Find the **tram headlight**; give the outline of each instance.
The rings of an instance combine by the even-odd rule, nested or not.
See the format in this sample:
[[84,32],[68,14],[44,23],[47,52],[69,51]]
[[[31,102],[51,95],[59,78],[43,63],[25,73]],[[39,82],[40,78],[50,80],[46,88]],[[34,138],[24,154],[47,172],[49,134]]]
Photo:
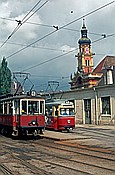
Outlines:
[[31,123],[34,125],[37,123],[34,121]]
[[70,124],[70,120],[68,120],[68,124]]

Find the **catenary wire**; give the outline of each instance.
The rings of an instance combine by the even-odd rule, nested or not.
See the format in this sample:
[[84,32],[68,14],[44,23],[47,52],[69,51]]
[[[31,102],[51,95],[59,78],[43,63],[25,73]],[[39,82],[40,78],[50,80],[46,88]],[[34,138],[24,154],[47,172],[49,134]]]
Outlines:
[[[51,25],[38,23],[32,22],[27,22],[29,21],[25,22],[26,24],[39,25],[40,26],[52,28],[54,26]],[[80,30],[76,29],[68,28],[66,27],[62,29],[75,32],[80,32]],[[99,34],[100,33],[90,32],[88,31],[89,34],[100,36],[103,35],[101,33]],[[17,21],[10,18],[8,18],[0,17],[0,18],[4,20]]]
[[[40,49],[51,50],[55,51],[66,52],[66,50],[62,49],[51,48],[47,47],[39,46],[32,46],[30,47],[34,48],[38,49],[36,48]],[[20,46],[25,46],[27,45],[19,43],[11,42],[7,42],[7,44],[15,45]],[[96,55],[106,55],[103,53],[96,53]],[[99,38],[99,40],[100,40],[100,39]]]
[[54,60],[66,55],[67,55],[75,51],[76,50],[78,49],[74,49],[72,50],[71,50],[65,53],[52,58],[44,61],[40,63],[35,65],[23,70],[24,73],[26,71],[34,68],[44,64]]
[[[26,71],[34,68],[42,65],[49,62],[64,56],[73,52],[79,48],[75,48],[77,49],[74,49],[65,53],[52,58],[44,61],[40,63],[35,65],[23,70],[24,73]],[[105,38],[105,37],[101,38],[100,38],[92,42],[93,43],[95,43],[101,40],[105,39]],[[114,34],[106,36],[106,38],[108,37],[110,37]]]
[[18,24],[13,31],[3,43],[0,48],[4,46],[9,39],[18,31],[22,24],[23,24],[29,19],[39,10],[50,0],[45,1],[39,8],[38,7],[36,11],[35,9],[35,13],[34,11],[27,19],[27,16],[31,13],[34,8],[36,8],[36,6],[42,1],[40,0],[36,3],[36,4],[25,16],[22,20],[15,20],[19,23]]
[[[49,48],[50,47],[37,46],[34,45],[29,47],[36,48],[49,50],[58,51],[64,52],[67,51],[63,49]],[[17,43],[13,42],[7,42],[7,44],[21,46],[28,46],[25,44]],[[1,41],[0,41],[1,43],[3,42]]]
[[[34,11],[34,8],[42,1],[40,0],[39,0],[31,10],[26,14],[22,20],[18,20],[18,24],[14,29],[10,35],[8,37],[3,43],[1,46],[2,48],[5,44],[11,37],[20,27],[21,26],[24,19],[30,14],[33,9]],[[2,19],[4,19],[3,17]],[[17,21],[16,19],[15,21]],[[8,18],[8,20],[9,20],[9,19]],[[19,21],[20,21],[20,22],[19,23]]]
[[113,1],[111,2],[106,4],[100,7],[95,9],[96,10],[93,10],[90,12],[72,21],[64,25],[57,30],[53,31],[49,33],[37,40],[33,42],[21,49],[6,57],[7,59],[17,54],[18,53],[19,53],[32,45],[38,42],[51,35],[59,30],[64,28],[73,23],[74,23],[79,20],[92,14],[110,5],[115,2],[115,1]]

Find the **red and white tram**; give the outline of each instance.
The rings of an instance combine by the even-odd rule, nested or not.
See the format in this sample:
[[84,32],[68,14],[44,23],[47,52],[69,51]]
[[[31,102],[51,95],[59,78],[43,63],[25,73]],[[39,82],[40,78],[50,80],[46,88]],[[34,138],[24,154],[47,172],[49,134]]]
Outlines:
[[63,101],[62,103],[62,100],[56,100],[52,102],[47,102],[46,105],[46,127],[44,128],[49,129],[51,129],[59,131],[61,131],[65,130],[70,131],[74,129],[75,127],[75,122],[74,109],[74,105],[73,103],[68,101]]
[[23,135],[37,135],[40,133],[42,133],[45,127],[45,117],[44,113],[45,109],[45,100],[39,96],[23,95],[18,95],[16,96],[11,96],[3,98],[0,99],[0,129],[2,133],[7,133],[14,136]]

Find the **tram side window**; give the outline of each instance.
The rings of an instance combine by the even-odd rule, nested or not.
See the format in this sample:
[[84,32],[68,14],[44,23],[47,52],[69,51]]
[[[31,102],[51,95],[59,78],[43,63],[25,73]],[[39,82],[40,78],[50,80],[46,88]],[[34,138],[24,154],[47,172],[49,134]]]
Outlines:
[[4,105],[4,114],[7,114],[7,102],[5,102]]
[[27,114],[27,102],[28,101],[24,100],[22,102],[22,114]]
[[44,101],[40,101],[40,113],[44,114]]
[[46,116],[52,116],[52,106],[46,106]]
[[19,113],[20,109],[20,101],[19,100],[15,100],[14,102],[14,106],[15,114],[19,114],[20,112]]
[[31,114],[38,114],[39,112],[39,101],[30,101],[29,99],[28,104],[28,113]]
[[3,103],[0,103],[0,114],[3,114]]
[[13,103],[14,102],[10,101],[8,103],[8,114],[13,114]]
[[58,116],[58,107],[56,107],[55,110],[55,116]]

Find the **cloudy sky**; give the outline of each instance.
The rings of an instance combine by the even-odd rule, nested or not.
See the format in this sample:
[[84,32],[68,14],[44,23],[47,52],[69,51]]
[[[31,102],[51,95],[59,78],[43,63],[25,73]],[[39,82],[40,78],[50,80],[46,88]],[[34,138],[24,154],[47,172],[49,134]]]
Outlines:
[[[72,73],[76,72],[77,66],[77,60],[75,57],[78,51],[78,41],[80,37],[80,31],[82,26],[83,16],[85,17],[85,21],[88,31],[88,36],[92,42],[92,50],[95,54],[94,59],[94,67],[107,55],[115,55],[115,3],[111,0],[95,0],[97,1],[89,0],[38,0],[17,0],[0,0],[0,60],[5,56],[8,62],[8,65],[12,72],[21,71],[27,72],[31,74],[30,79],[34,84],[36,90],[47,90],[48,81],[54,81],[59,82],[58,90],[64,89],[66,90],[70,88],[69,84],[71,72]],[[22,25],[18,25],[18,20],[22,20]],[[54,84],[52,88],[54,91],[57,85],[58,84]],[[106,34],[107,37],[104,39],[102,34]],[[32,11],[32,9],[38,2],[38,5]],[[52,26],[58,26],[58,30]],[[105,7],[101,7],[107,4],[109,4]],[[99,8],[101,10],[94,11]]]

